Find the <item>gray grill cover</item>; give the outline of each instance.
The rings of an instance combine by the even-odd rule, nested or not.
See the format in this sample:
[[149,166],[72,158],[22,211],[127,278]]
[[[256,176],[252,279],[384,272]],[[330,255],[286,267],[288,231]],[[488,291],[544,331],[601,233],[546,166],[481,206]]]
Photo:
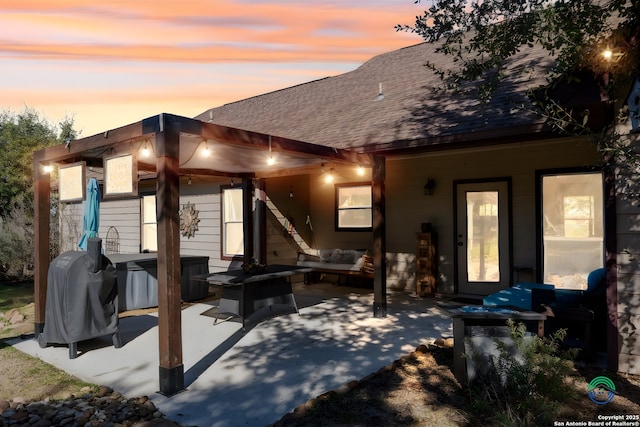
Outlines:
[[107,258],[101,254],[101,239],[93,238],[88,241],[87,251],[71,251],[63,253],[53,260],[49,268],[44,330],[42,342],[49,343],[68,344],[118,332],[118,314],[116,270]]

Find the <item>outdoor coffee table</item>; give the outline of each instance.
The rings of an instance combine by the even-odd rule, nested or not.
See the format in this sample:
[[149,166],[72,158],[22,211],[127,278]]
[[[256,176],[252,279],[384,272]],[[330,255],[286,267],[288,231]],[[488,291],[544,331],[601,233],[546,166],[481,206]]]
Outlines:
[[248,273],[240,269],[208,274],[205,279],[211,284],[222,286],[222,294],[220,299],[218,315],[227,314],[240,317],[242,321],[242,327],[245,331],[245,322],[250,315],[262,308],[271,306],[277,303],[288,305],[299,313],[291,286],[290,276],[307,273],[313,270],[311,268],[286,265],[268,265],[264,271],[256,274]]
[[508,319],[516,321],[523,321],[527,324],[534,324],[536,333],[540,337],[544,337],[544,323],[546,319],[546,314],[530,311],[525,311],[517,308],[509,307],[477,306],[466,306],[443,304],[438,305],[452,318],[453,325],[454,341],[453,355],[454,361],[454,374],[460,383],[464,385],[467,380],[466,360],[463,356],[465,349],[465,337],[470,335],[470,326],[505,326]]

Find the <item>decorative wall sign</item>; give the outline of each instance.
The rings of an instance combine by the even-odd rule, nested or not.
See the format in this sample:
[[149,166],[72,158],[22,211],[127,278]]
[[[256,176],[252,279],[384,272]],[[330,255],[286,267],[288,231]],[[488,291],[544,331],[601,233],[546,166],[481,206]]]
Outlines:
[[105,178],[104,193],[105,197],[122,196],[136,196],[138,188],[137,171],[137,164],[135,156],[131,153],[125,153],[104,158],[104,168]]
[[84,201],[86,190],[86,166],[85,162],[80,162],[68,165],[59,167],[59,200],[62,202]]
[[189,202],[188,201],[180,212],[180,229],[182,235],[188,238],[194,237],[195,233],[198,229],[198,223],[201,221],[198,217],[199,211],[195,209],[195,205]]

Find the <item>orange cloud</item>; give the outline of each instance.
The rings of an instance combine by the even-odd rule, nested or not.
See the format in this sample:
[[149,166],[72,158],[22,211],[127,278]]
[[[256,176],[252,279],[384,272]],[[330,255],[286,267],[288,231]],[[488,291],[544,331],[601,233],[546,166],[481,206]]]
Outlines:
[[[219,0],[213,4],[197,0],[184,2],[129,2],[87,3],[69,0],[57,2],[36,1],[16,2],[11,0],[0,7],[15,28],[21,28],[20,34],[28,35],[0,40],[0,52],[34,58],[91,59],[195,62],[248,61],[360,61],[374,54],[419,41],[417,37],[394,32],[393,24],[407,20],[415,7],[399,8],[395,5],[379,9],[349,6],[308,6],[294,7],[276,2],[267,4],[250,4]],[[29,28],[42,40],[29,39]]]

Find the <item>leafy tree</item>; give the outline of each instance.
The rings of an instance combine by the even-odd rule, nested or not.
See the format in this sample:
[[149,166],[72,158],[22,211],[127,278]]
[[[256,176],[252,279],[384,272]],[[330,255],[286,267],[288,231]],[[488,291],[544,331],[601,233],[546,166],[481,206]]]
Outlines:
[[73,119],[67,118],[63,119],[57,127],[49,123],[34,110],[27,107],[23,112],[16,114],[9,111],[0,112],[0,169],[2,173],[0,180],[0,217],[7,218],[15,207],[24,202],[26,210],[33,206],[33,152],[44,147],[58,144],[66,140],[75,138],[76,133],[73,129]]
[[[73,127],[73,119],[65,118],[56,126],[52,125],[32,109],[27,107],[20,113],[14,113],[8,110],[0,113],[0,196],[0,278],[16,278],[29,275],[33,261],[33,207],[34,203],[33,188],[33,152],[44,147],[59,144],[69,139],[75,139],[76,133]],[[54,217],[56,212],[52,211]]]
[[[625,101],[634,78],[640,78],[640,0],[433,0],[430,7],[410,25],[397,25],[396,30],[417,33],[427,42],[436,42],[435,51],[451,58],[457,66],[452,69],[446,69],[433,62],[424,64],[443,79],[444,84],[437,90],[472,91],[483,101],[488,102],[508,73],[509,60],[524,50],[534,48],[544,49],[554,61],[547,70],[548,86],[528,93],[535,109],[554,130],[567,134],[589,136],[602,155],[604,166],[624,165],[627,172],[640,169],[640,155],[625,133],[621,134],[613,125],[616,107],[618,122],[625,122],[630,118]],[[599,87],[601,100],[607,102],[612,112],[609,125],[597,130],[588,123],[589,111],[572,111],[570,106],[561,105],[551,94],[558,83],[580,83],[586,79]],[[639,197],[637,186],[626,185],[624,193],[629,198]],[[519,69],[521,73],[540,71],[541,64],[531,63],[528,69]]]
[[[414,25],[396,25],[397,30],[417,33],[427,42],[442,41],[435,51],[452,57],[459,65],[459,70],[443,70],[433,63],[426,64],[448,82],[448,88],[459,88],[461,81],[477,81],[484,88],[480,92],[484,98],[489,98],[505,74],[507,61],[522,49],[540,46],[556,59],[549,73],[550,81],[587,69],[597,75],[611,77],[621,76],[627,78],[634,74],[640,74],[640,2],[635,0],[438,0],[422,15],[417,17]],[[602,55],[607,48],[612,50],[612,57],[606,60]],[[617,82],[614,77],[605,83],[610,86]]]

